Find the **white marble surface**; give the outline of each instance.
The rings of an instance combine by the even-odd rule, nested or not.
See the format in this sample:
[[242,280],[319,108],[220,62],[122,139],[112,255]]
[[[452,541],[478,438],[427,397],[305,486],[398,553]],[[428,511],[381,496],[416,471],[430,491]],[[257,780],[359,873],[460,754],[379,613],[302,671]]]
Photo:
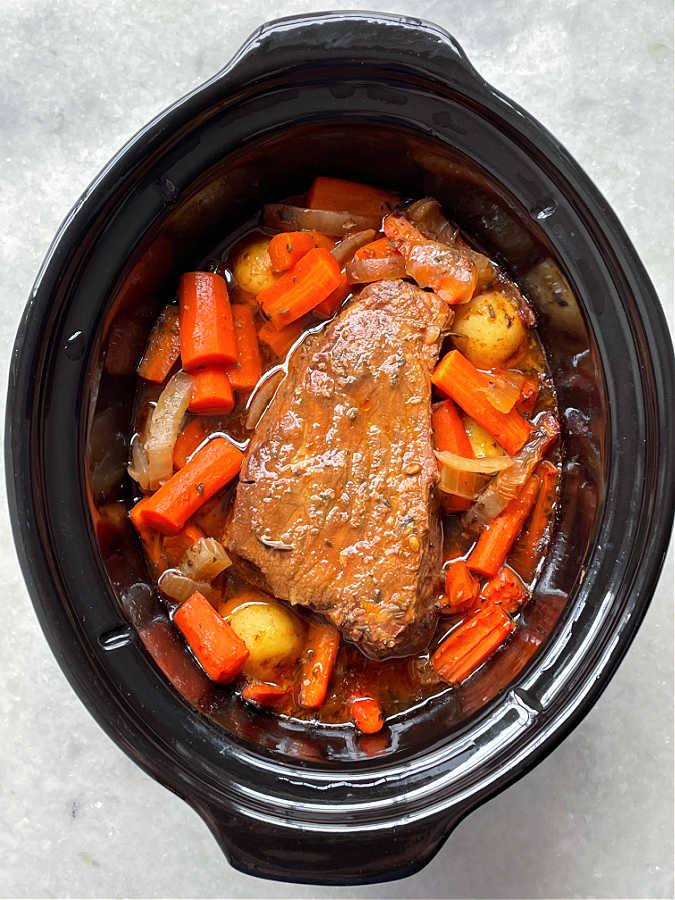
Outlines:
[[[98,728],[67,685],[40,632],[15,560],[4,503],[0,520],[0,576],[4,612],[0,638],[0,896],[297,897],[673,897],[672,555],[640,634],[608,690],[580,727],[536,770],[465,821],[431,865],[411,880],[368,888],[324,889],[260,882],[230,870],[202,821],[183,803],[137,769]],[[148,0],[2,0],[0,7],[0,364],[3,402],[11,343],[30,286],[56,227],[79,194],[116,149],[155,113],[217,70],[264,18],[320,8],[358,8],[358,4],[283,0],[273,6],[259,2]],[[417,3],[367,1],[368,8],[412,13],[439,22],[455,34],[481,73],[538,117],[577,157],[618,212],[669,310],[672,302],[672,0],[516,0],[423,0]]]

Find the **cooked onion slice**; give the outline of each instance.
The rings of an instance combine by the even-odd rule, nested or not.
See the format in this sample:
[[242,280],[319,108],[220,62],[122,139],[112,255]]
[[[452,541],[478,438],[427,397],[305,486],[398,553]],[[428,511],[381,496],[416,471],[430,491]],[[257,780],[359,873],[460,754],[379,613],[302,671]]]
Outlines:
[[162,594],[179,603],[181,603],[188,599],[196,592],[200,593],[209,600],[213,595],[213,591],[210,585],[206,582],[198,581],[184,574],[176,569],[167,569],[162,574],[158,580],[158,586]]
[[331,252],[341,268],[352,258],[355,252],[363,246],[371,242],[375,236],[376,232],[374,229],[366,229],[349,236],[337,244]]
[[211,582],[214,578],[231,565],[231,560],[221,543],[214,538],[206,537],[199,539],[186,551],[181,560],[179,568],[183,574],[197,581]]
[[519,398],[526,377],[520,373],[503,370],[492,372],[485,372],[486,383],[481,389],[489,403],[500,412],[509,413],[513,408]]
[[329,236],[338,237],[351,232],[372,229],[376,230],[380,228],[381,218],[352,215],[348,212],[339,212],[324,210],[310,209],[281,204],[267,204],[264,208],[263,219],[265,226],[279,231],[298,230],[313,230]]
[[440,472],[439,489],[445,493],[454,494],[470,499],[475,499],[485,487],[490,477],[495,474],[509,468],[512,464],[511,456],[503,455],[476,459],[463,457],[448,451],[434,451],[440,465]]
[[[143,490],[155,490],[173,474],[173,452],[175,443],[191,398],[194,379],[184,372],[177,372],[169,381],[159,397],[143,438],[136,439],[132,448],[132,460],[128,470],[130,475],[137,481]],[[143,464],[143,453],[147,462]]]
[[273,397],[285,374],[284,370],[280,368],[270,374],[264,381],[260,382],[254,393],[249,399],[247,407],[247,413],[245,424],[246,429],[251,430],[255,429],[259,421]]
[[402,256],[396,255],[383,258],[361,259],[355,257],[347,264],[346,271],[347,278],[350,283],[364,283],[387,279],[397,279],[406,275],[405,262]]
[[433,240],[449,244],[454,243],[458,232],[448,221],[444,215],[438,201],[428,197],[412,203],[405,211],[406,216],[422,234]]

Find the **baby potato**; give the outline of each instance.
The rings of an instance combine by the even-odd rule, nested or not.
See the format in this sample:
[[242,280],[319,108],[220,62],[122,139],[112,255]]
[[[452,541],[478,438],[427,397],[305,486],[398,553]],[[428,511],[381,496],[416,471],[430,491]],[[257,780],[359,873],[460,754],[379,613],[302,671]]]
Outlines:
[[520,348],[527,336],[527,332],[512,301],[501,292],[493,291],[480,294],[467,303],[456,306],[456,314],[452,327],[454,344],[473,364],[480,368],[490,368],[502,364]]
[[268,250],[270,239],[266,238],[257,238],[248,244],[238,253],[233,266],[234,279],[242,290],[256,295],[266,288],[275,283],[277,279],[271,268],[271,263]]
[[222,606],[220,612],[247,647],[250,654],[243,667],[244,674],[263,680],[273,677],[275,668],[292,663],[303,653],[305,639],[305,625],[290,609],[265,594],[254,589],[248,589],[238,594]]
[[502,455],[506,452],[501,447],[496,440],[486,429],[473,419],[465,416],[464,421],[465,428],[474,454],[476,458],[481,458]]

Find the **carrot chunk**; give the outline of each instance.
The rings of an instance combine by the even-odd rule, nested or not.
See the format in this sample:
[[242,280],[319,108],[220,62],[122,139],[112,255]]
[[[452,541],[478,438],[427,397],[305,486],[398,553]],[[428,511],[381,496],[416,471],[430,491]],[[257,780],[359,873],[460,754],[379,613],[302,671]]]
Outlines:
[[129,516],[139,536],[144,551],[156,578],[168,567],[168,561],[165,554],[162,541],[162,535],[155,530],[149,527],[143,522],[141,512],[149,498],[143,498],[129,511]]
[[446,612],[462,612],[475,606],[479,593],[479,585],[477,579],[473,576],[464,560],[456,560],[449,565],[446,571],[445,584],[445,596],[441,608]]
[[253,389],[262,375],[262,365],[257,334],[252,310],[247,304],[233,304],[231,308],[233,318],[237,351],[237,362],[227,367],[227,373],[232,389],[242,391],[248,391]]
[[287,272],[274,284],[266,288],[257,295],[258,302],[275,327],[280,329],[298,319],[328,297],[341,283],[342,278],[338,263],[328,250],[319,247],[309,251]]
[[307,203],[309,208],[338,211],[347,211],[355,215],[376,217],[385,215],[395,207],[400,199],[397,194],[381,190],[370,186],[341,179],[321,176],[316,178],[308,194]]
[[265,323],[258,331],[258,338],[260,342],[267,345],[278,358],[284,358],[292,346],[308,327],[306,320],[298,320],[280,329],[275,328],[270,322]]
[[237,361],[237,350],[231,309],[225,280],[219,275],[209,272],[188,272],[183,275],[179,284],[180,328],[180,339],[182,363],[186,371],[192,372],[196,369],[213,366],[223,366]]
[[500,412],[487,399],[486,390],[489,386],[488,377],[478,369],[456,349],[444,356],[436,368],[432,376],[432,383],[449,396],[470,416],[486,429],[508,453],[513,454],[522,448],[532,430],[532,426],[514,409],[507,413]]
[[535,475],[541,480],[541,486],[528,524],[518,541],[510,558],[510,562],[522,577],[528,582],[532,579],[549,542],[552,529],[558,471],[557,467],[549,461],[542,461],[535,470]]
[[232,681],[240,672],[249,654],[244,643],[201,593],[195,592],[191,597],[179,606],[174,615],[173,620],[184,636],[207,675],[215,682],[224,683]]
[[324,300],[313,308],[312,315],[319,318],[328,318],[332,317],[351,291],[351,286],[345,273],[341,273],[341,281],[337,288]]
[[[440,451],[448,451],[467,458],[474,458],[473,450],[462,420],[452,400],[447,400],[434,409],[432,416],[432,424],[436,449]],[[451,512],[466,510],[471,506],[472,501],[462,496],[441,493],[441,505],[446,511]]]
[[167,561],[170,566],[177,566],[185,553],[191,546],[204,536],[203,532],[200,528],[193,524],[187,524],[183,530],[176,535],[168,535],[163,537],[163,548]]
[[524,415],[529,416],[534,412],[539,392],[539,382],[537,378],[533,377],[526,377],[522,385],[519,398],[516,403],[516,409]]
[[358,729],[365,734],[373,734],[380,731],[384,722],[384,717],[382,709],[378,701],[374,698],[370,696],[358,696],[352,696],[349,703],[350,709],[351,717]]
[[274,706],[289,695],[290,691],[290,687],[286,685],[273,684],[264,682],[253,682],[246,685],[242,691],[242,698],[261,706]]
[[197,414],[213,415],[229,413],[234,407],[234,398],[232,388],[227,374],[224,369],[211,367],[198,370],[192,373],[193,383],[193,389],[188,411]]
[[[152,528],[164,534],[177,534],[192,515],[239,472],[244,455],[225,438],[214,438],[193,455],[191,459],[152,495],[141,502],[142,506],[136,515],[143,526]],[[134,510],[141,506],[137,504]]]
[[273,270],[277,272],[284,272],[291,268],[310,250],[317,247],[322,247],[328,250],[332,250],[335,244],[334,240],[316,231],[297,231],[295,232],[283,232],[274,236],[270,242],[268,250]]
[[180,338],[179,315],[178,307],[171,305],[165,308],[159,316],[149,336],[144,355],[137,369],[138,375],[144,379],[156,383],[162,383],[166,378],[180,356]]
[[199,446],[208,436],[210,432],[210,428],[204,420],[197,418],[191,419],[179,434],[175,443],[173,457],[174,469],[179,469],[185,464],[190,456],[196,451]]
[[432,664],[439,676],[451,684],[459,684],[472,674],[503,642],[514,629],[515,625],[501,607],[492,604],[477,612],[455,629],[441,644],[432,656]]
[[324,703],[340,643],[339,631],[332,625],[324,623],[312,622],[309,627],[305,654],[300,676],[300,685],[299,702],[301,706],[308,708],[318,708]]
[[356,251],[355,256],[360,259],[364,260],[371,259],[381,259],[400,255],[387,237],[383,237],[363,246]]
[[509,502],[505,509],[485,526],[467,561],[469,568],[491,577],[495,575],[503,564],[508,553],[516,539],[533,507],[540,487],[540,481],[536,475],[532,475],[515,498]]
[[498,574],[489,581],[483,588],[480,593],[481,598],[487,602],[499,605],[508,613],[513,614],[521,607],[528,595],[527,589],[518,576],[509,568],[503,567]]

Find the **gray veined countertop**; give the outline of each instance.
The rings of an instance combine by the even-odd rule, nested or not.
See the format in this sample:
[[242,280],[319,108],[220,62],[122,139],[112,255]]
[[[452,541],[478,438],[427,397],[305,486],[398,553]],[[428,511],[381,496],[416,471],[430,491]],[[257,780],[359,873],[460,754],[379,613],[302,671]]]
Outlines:
[[[610,687],[580,727],[531,774],[467,818],[425,871],[401,882],[363,888],[328,889],[260,882],[229,869],[205,825],[185,804],[142,773],[98,728],[63,678],[39,629],[17,566],[4,505],[0,526],[0,573],[4,610],[0,639],[0,820],[0,896],[259,897],[475,897],[673,897],[673,568],[672,553],[643,627]],[[315,9],[360,7],[358,3],[290,0],[275,4],[177,0],[146,4],[140,0],[3,0],[0,21],[0,298],[0,365],[5,386],[12,340],[30,286],[57,226],[83,189],[124,141],[161,109],[222,67],[249,33],[265,19]],[[651,0],[638,4],[624,0],[499,0],[396,2],[367,1],[366,8],[406,13],[436,21],[456,36],[480,73],[531,112],[563,142],[604,192],[636,245],[666,308],[672,309],[673,0]]]

